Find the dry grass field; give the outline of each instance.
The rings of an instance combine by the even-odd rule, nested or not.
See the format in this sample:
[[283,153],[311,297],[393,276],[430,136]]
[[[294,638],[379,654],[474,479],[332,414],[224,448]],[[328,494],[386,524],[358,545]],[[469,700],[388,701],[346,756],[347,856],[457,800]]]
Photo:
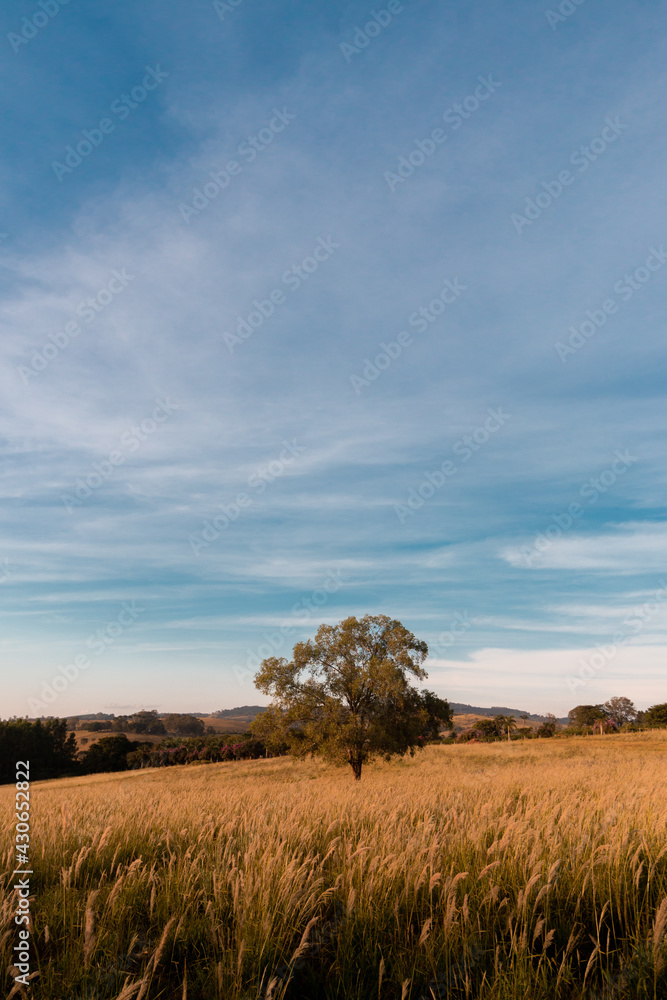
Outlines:
[[[32,829],[35,897],[32,902],[39,973],[30,994],[44,1000],[248,1000],[263,998],[404,1000],[604,998],[667,998],[667,732],[615,736],[430,747],[413,759],[367,767],[359,784],[348,771],[283,759],[138,771],[38,783],[32,789]],[[8,878],[3,884],[1,946],[4,969],[12,962],[14,900]],[[2,787],[7,844],[11,835],[13,786]],[[4,868],[13,869],[12,850],[6,851]]]
[[255,716],[253,715],[238,714],[238,715],[220,718],[210,717],[199,717],[207,727],[213,728],[218,733],[222,735],[227,734],[241,733],[248,730],[252,721]]

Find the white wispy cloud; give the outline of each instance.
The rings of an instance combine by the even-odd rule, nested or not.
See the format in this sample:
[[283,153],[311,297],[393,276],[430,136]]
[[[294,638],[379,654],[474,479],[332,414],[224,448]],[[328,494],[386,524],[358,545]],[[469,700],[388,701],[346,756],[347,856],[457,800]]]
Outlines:
[[[624,522],[595,534],[569,536],[562,532],[545,546],[543,552],[536,551],[529,564],[536,569],[547,569],[611,571],[621,574],[659,572],[663,569],[667,555],[667,522]],[[526,567],[526,560],[522,548],[515,546],[501,550],[500,556],[513,566]]]

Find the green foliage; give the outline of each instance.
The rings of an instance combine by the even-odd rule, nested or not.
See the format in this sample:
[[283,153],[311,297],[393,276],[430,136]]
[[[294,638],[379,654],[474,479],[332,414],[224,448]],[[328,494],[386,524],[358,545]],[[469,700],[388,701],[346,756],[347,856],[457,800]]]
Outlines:
[[84,722],[79,724],[77,728],[83,730],[90,732],[109,732],[112,728],[112,722],[89,721],[91,722]]
[[480,738],[480,736],[484,739],[490,741],[501,739],[503,734],[501,726],[498,720],[501,717],[483,719],[476,723],[473,731],[480,735],[472,738]]
[[558,720],[551,712],[546,717],[546,718],[538,728],[537,727],[536,736],[544,738],[552,738],[558,731],[560,727]]
[[579,705],[568,712],[568,718],[571,726],[577,727],[594,725],[597,721],[607,718],[607,714],[602,705]]
[[[166,739],[157,744],[143,744],[141,749],[132,752],[127,755],[127,764],[130,769],[160,767],[187,764],[199,761],[216,762],[225,762],[264,758],[267,754],[267,748],[265,744],[250,733]],[[270,756],[277,756],[285,753],[286,747],[274,749]]]
[[414,754],[415,749],[438,737],[441,728],[451,727],[452,715],[449,704],[428,691],[420,692],[409,685],[409,674],[420,680],[427,676],[421,665],[429,652],[426,643],[417,639],[398,621],[383,615],[360,618],[350,617],[335,626],[321,625],[314,639],[294,646],[292,661],[274,657],[264,660],[255,680],[258,689],[274,698],[273,704],[253,721],[250,729],[270,747],[285,743],[293,755],[302,758],[313,752],[335,763],[351,765],[356,780],[360,778],[363,764],[377,757],[388,760],[395,755]]
[[489,740],[480,729],[475,728],[463,731],[455,737],[455,743],[467,743],[473,741],[483,741],[488,742]]
[[0,783],[15,782],[15,764],[17,760],[30,761],[30,780],[39,780],[71,773],[76,770],[76,758],[77,748],[75,736],[67,731],[67,720],[53,718],[33,722],[23,719],[12,719],[0,722]]
[[644,724],[651,728],[667,728],[667,703],[661,703],[649,707],[644,716]]
[[100,738],[82,756],[81,765],[84,773],[93,773],[123,771],[128,769],[127,755],[131,752],[139,750],[151,744],[141,744],[137,741],[131,741],[123,734]]
[[179,735],[204,735],[206,727],[203,721],[192,715],[186,714],[166,714],[162,721],[167,732]]
[[163,721],[157,717],[157,710],[150,711],[140,711],[129,717],[126,727],[126,731],[139,734],[156,735],[166,735],[167,730]]
[[508,742],[511,737],[511,732],[516,730],[517,726],[515,718],[511,715],[497,715],[494,719],[501,733],[507,736]]
[[615,723],[618,727],[635,722],[637,718],[638,713],[632,701],[626,697],[620,696],[615,696],[606,701],[602,707],[609,719]]

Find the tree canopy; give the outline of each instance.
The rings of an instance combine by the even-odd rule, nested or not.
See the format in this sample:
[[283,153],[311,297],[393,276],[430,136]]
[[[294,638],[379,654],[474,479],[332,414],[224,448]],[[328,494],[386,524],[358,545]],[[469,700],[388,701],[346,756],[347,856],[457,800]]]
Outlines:
[[626,724],[632,723],[636,720],[638,713],[633,702],[629,698],[621,696],[616,696],[607,700],[602,707],[609,718],[619,727]]
[[126,731],[141,734],[146,734],[161,735],[166,734],[167,731],[162,720],[158,718],[156,710],[143,710],[135,713],[129,717],[126,727]]
[[511,741],[511,732],[517,728],[516,719],[511,715],[507,715],[499,714],[494,717],[500,730],[504,733],[506,733],[508,741]]
[[101,738],[82,754],[82,767],[85,773],[93,773],[122,771],[128,769],[127,756],[129,752],[138,750],[143,746],[150,748],[150,744],[146,745],[136,741],[131,741],[123,734],[120,734]]
[[294,645],[293,660],[273,657],[264,660],[255,678],[256,688],[274,698],[270,707],[253,721],[251,730],[269,745],[286,745],[293,755],[303,757],[313,752],[335,763],[350,765],[356,780],[360,779],[363,764],[379,757],[387,760],[396,755],[412,754],[429,739],[437,738],[441,728],[452,728],[452,713],[448,702],[429,691],[420,691],[411,686],[410,677],[422,680],[428,675],[421,665],[429,652],[426,643],[419,640],[398,621],[383,615],[367,615],[362,618],[350,617],[334,626],[321,624],[313,640]]
[[661,703],[649,707],[644,716],[644,722],[648,727],[657,728],[667,727],[667,703]]
[[162,721],[167,732],[174,733],[178,735],[204,735],[206,727],[203,721],[189,714],[181,714],[171,713],[165,715]]
[[480,719],[473,727],[474,731],[489,740],[501,739],[503,735],[502,729],[498,721],[499,717]]
[[553,713],[547,713],[547,714],[543,721],[536,731],[536,735],[540,737],[549,738],[553,737],[559,729],[559,721]]
[[635,722],[639,714],[633,703],[629,698],[622,696],[614,696],[603,704],[591,705],[578,705],[567,714],[571,725],[579,727],[588,726],[599,728],[601,732],[605,727],[605,723],[614,723],[611,729]]
[[592,726],[599,720],[607,719],[607,714],[602,705],[579,705],[568,712],[568,717],[570,725],[575,726]]
[[20,760],[30,760],[30,772],[31,780],[39,780],[75,772],[76,764],[77,744],[73,733],[68,733],[66,719],[49,718],[32,722],[25,719],[0,720],[0,784],[15,781],[15,761]]

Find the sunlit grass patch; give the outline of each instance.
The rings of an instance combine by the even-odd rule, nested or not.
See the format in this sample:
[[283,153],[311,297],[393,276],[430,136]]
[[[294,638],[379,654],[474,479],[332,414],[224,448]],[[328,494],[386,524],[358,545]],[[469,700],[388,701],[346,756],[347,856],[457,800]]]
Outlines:
[[[34,928],[39,960],[32,995],[50,1000],[156,1000],[160,998],[393,998],[658,998],[667,996],[665,925],[667,921],[667,733],[658,733],[429,748],[412,759],[367,767],[359,784],[348,773],[315,761],[295,762],[287,758],[94,775],[33,785]],[[7,969],[14,941],[12,880],[3,886],[2,958]],[[0,788],[9,803],[14,788]]]

